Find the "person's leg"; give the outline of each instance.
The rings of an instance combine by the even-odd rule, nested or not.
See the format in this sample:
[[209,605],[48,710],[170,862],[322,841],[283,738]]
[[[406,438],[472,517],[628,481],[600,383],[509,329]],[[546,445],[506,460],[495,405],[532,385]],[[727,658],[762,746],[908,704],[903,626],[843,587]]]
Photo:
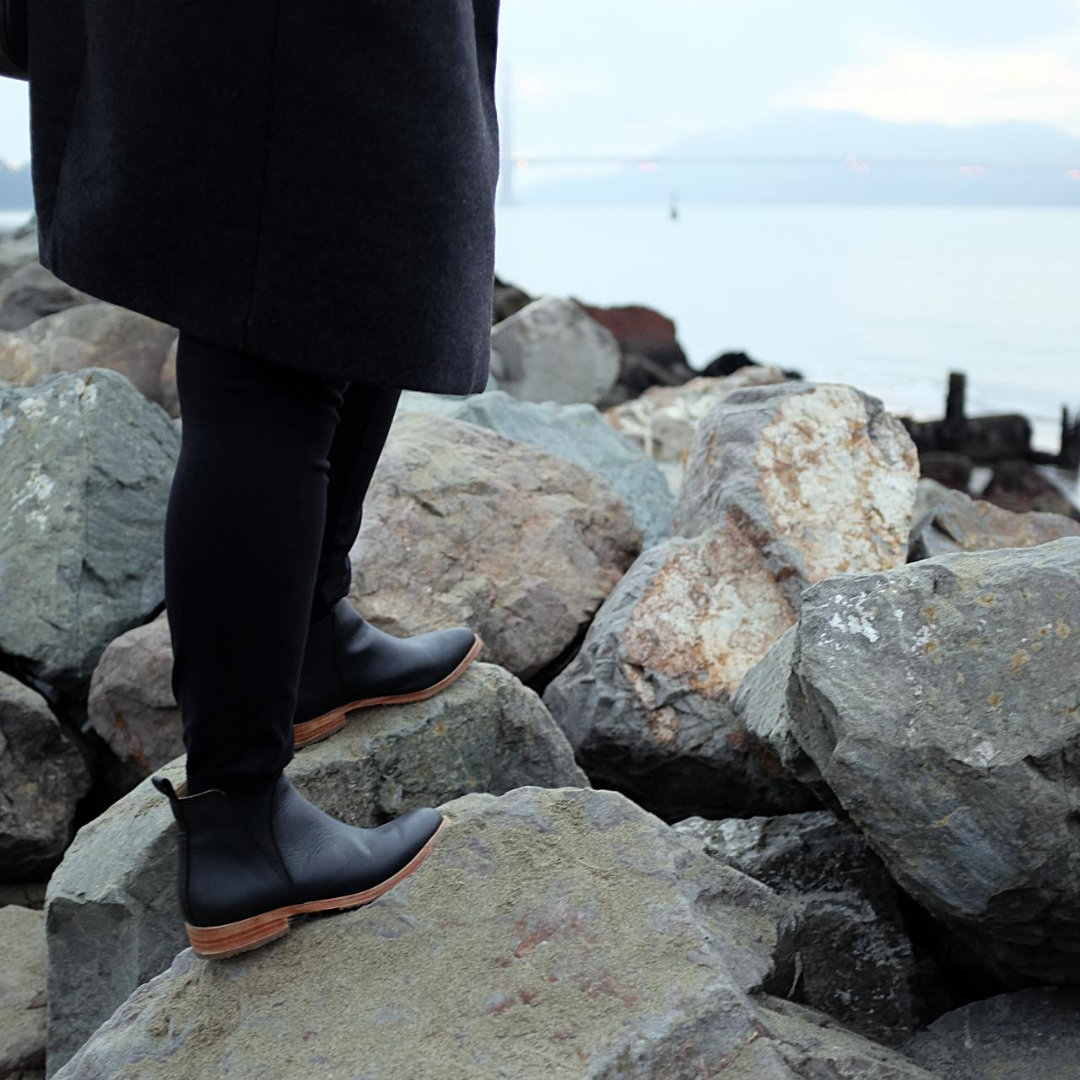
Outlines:
[[310,619],[312,623],[327,614],[336,602],[347,595],[351,581],[351,565],[349,555],[360,529],[364,501],[397,408],[401,390],[351,382],[345,390],[338,423],[328,457],[330,466],[326,519]]
[[183,437],[165,520],[165,606],[174,650],[172,685],[182,715],[190,792],[212,787],[230,788],[273,780],[290,760],[293,749],[292,722],[326,514],[330,450],[347,381],[328,380],[213,344],[182,331],[177,346],[177,384]]
[[425,859],[446,821],[437,809],[422,805],[371,829],[344,824],[313,806],[282,772],[293,752],[292,722],[325,523],[330,451],[346,386],[345,380],[325,380],[206,342],[183,332],[178,343],[177,379],[182,425],[181,451],[168,503],[165,531],[166,608],[174,647],[173,689],[180,705],[188,754],[186,792],[159,775],[151,783],[168,798],[178,826],[178,896],[192,947],[201,956],[226,956],[262,945],[288,932],[290,917],[315,910],[338,910],[370,902],[409,874]]

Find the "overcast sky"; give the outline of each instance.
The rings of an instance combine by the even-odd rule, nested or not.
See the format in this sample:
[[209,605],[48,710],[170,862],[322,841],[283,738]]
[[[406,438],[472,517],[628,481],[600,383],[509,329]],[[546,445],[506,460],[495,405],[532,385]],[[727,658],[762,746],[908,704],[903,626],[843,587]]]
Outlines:
[[[513,88],[500,87],[500,110],[511,151],[528,154],[649,153],[702,130],[750,123],[782,108],[850,109],[887,120],[933,120],[954,124],[1003,119],[1049,122],[1080,137],[1080,0],[629,0],[502,0],[499,61]],[[0,157],[16,165],[29,159],[27,84],[0,77]]]

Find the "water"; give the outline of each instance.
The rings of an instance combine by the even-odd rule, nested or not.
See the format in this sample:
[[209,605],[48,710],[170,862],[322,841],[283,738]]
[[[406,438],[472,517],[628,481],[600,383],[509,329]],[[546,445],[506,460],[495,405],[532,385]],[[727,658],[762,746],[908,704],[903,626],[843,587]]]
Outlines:
[[[1080,409],[1080,209],[684,205],[676,222],[662,206],[507,206],[499,204],[496,272],[534,294],[562,292],[596,304],[643,303],[672,317],[692,365],[699,368],[723,351],[746,351],[759,360],[799,369],[810,380],[847,382],[882,398],[890,409],[925,419],[942,415],[948,370],[966,371],[970,414],[1021,411],[1034,423],[1036,447],[1055,453],[1059,447],[1061,404]],[[0,229],[24,223],[28,211],[0,211]]]
[[1065,208],[985,208],[684,205],[676,222],[662,206],[499,206],[496,273],[532,294],[563,293],[599,305],[643,303],[675,319],[680,340],[695,368],[724,351],[745,351],[758,360],[800,370],[809,380],[846,382],[881,397],[889,408],[922,419],[942,416],[949,370],[967,372],[969,414],[1022,411],[1033,422],[1035,446],[1055,453],[1059,447],[1061,404],[1080,409],[1080,210]]

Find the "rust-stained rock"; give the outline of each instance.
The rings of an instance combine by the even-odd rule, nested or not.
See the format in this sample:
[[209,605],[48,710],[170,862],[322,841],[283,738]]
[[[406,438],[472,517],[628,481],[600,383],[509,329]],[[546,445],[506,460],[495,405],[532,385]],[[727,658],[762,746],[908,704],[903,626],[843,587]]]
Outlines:
[[676,387],[654,387],[634,399],[604,411],[604,418],[664,468],[673,491],[678,491],[683,464],[691,446],[697,424],[719,403],[736,391],[750,386],[783,383],[786,377],[780,368],[752,366],[744,368],[726,377],[698,377]]
[[164,611],[154,620],[125,632],[107,646],[91,678],[88,705],[89,722],[117,756],[139,776],[145,776],[184,752],[180,714],[171,686],[173,658],[167,615]]
[[398,415],[376,471],[365,506],[364,521],[352,554],[353,580],[350,596],[367,619],[386,631],[400,637],[455,624],[471,625],[486,642],[481,659],[500,664],[525,680],[539,673],[570,646],[638,553],[643,537],[628,506],[601,477],[571,462],[470,423],[420,414]]
[[731,699],[743,677],[796,618],[790,603],[757,550],[729,520],[694,539],[675,537],[643,553],[600,609],[577,656],[547,688],[544,698],[593,781],[615,785],[661,816],[673,821],[693,813],[716,816],[804,809],[817,804],[734,719]]
[[914,561],[954,551],[971,551],[1034,546],[1065,536],[1080,536],[1080,521],[1054,513],[1033,512],[1015,513],[957,491],[949,491],[913,528],[908,559]]
[[905,563],[919,469],[915,446],[903,425],[877,399],[848,386],[790,381],[781,385],[745,388],[715,407],[698,425],[676,511],[675,532],[697,535],[728,515],[765,557],[776,579],[782,582],[794,606],[803,588],[834,574],[884,570]]

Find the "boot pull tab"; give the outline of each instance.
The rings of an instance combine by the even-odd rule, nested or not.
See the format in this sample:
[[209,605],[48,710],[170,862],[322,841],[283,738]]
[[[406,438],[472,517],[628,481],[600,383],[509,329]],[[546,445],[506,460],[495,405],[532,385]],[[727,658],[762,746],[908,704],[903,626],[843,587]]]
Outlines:
[[184,825],[183,814],[178,795],[171,782],[167,778],[159,776],[152,776],[151,781],[154,787],[168,798],[173,813],[178,825]]

